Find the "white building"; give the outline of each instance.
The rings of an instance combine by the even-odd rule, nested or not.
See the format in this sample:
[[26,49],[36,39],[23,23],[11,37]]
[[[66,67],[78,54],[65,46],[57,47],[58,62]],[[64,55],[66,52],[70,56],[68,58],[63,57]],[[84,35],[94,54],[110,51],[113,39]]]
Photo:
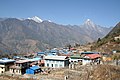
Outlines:
[[65,56],[45,56],[45,67],[58,68],[62,68],[70,66],[69,65],[69,59]]
[[6,58],[2,58],[4,59],[0,59],[0,74],[5,72],[8,71],[9,71],[9,67],[13,65],[14,65],[15,60],[8,59]]
[[115,37],[114,36],[114,40],[120,40],[120,35]]
[[92,61],[93,60],[87,59],[83,59],[82,61],[82,65],[90,64]]

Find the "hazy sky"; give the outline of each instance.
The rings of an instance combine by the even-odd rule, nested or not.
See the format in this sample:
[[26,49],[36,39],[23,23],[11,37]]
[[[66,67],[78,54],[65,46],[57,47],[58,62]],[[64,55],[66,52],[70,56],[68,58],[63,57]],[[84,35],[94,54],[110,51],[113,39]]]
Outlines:
[[115,26],[118,21],[119,23],[120,19],[120,0],[0,0],[0,17],[11,17],[22,18],[26,18],[30,17],[37,16],[44,20],[50,20],[59,24],[67,24],[78,25],[83,24],[83,23],[86,19],[90,19],[97,24],[104,26],[108,26],[107,27],[111,26]]

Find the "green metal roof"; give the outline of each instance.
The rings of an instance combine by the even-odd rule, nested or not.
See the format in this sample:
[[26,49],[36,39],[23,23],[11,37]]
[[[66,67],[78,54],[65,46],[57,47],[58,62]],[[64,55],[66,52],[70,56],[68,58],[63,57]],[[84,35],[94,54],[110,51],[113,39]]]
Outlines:
[[77,54],[69,57],[72,59],[80,59],[81,58],[80,54]]

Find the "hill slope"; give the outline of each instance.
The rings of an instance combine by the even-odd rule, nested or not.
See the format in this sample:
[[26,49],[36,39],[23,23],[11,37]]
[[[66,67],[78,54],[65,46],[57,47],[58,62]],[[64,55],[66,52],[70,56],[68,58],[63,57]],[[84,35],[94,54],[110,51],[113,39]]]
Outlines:
[[120,51],[120,39],[116,40],[115,41],[115,37],[118,37],[120,34],[120,21],[106,36],[102,39],[97,41],[93,47],[92,48],[97,50],[105,52],[109,52],[113,50],[115,50]]

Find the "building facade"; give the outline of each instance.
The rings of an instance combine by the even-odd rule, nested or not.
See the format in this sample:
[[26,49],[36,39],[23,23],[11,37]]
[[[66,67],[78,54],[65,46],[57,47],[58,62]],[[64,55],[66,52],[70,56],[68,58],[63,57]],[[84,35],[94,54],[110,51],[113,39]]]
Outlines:
[[16,61],[15,63],[16,64],[10,67],[10,72],[14,74],[20,74],[18,75],[25,74],[26,69],[29,68],[30,62],[29,60],[18,60],[20,61]]
[[56,68],[64,68],[69,66],[69,59],[65,56],[46,56],[45,59],[45,67]]
[[7,59],[0,59],[0,74],[3,73],[7,71],[9,71],[9,67],[13,65],[14,65],[15,60]]

